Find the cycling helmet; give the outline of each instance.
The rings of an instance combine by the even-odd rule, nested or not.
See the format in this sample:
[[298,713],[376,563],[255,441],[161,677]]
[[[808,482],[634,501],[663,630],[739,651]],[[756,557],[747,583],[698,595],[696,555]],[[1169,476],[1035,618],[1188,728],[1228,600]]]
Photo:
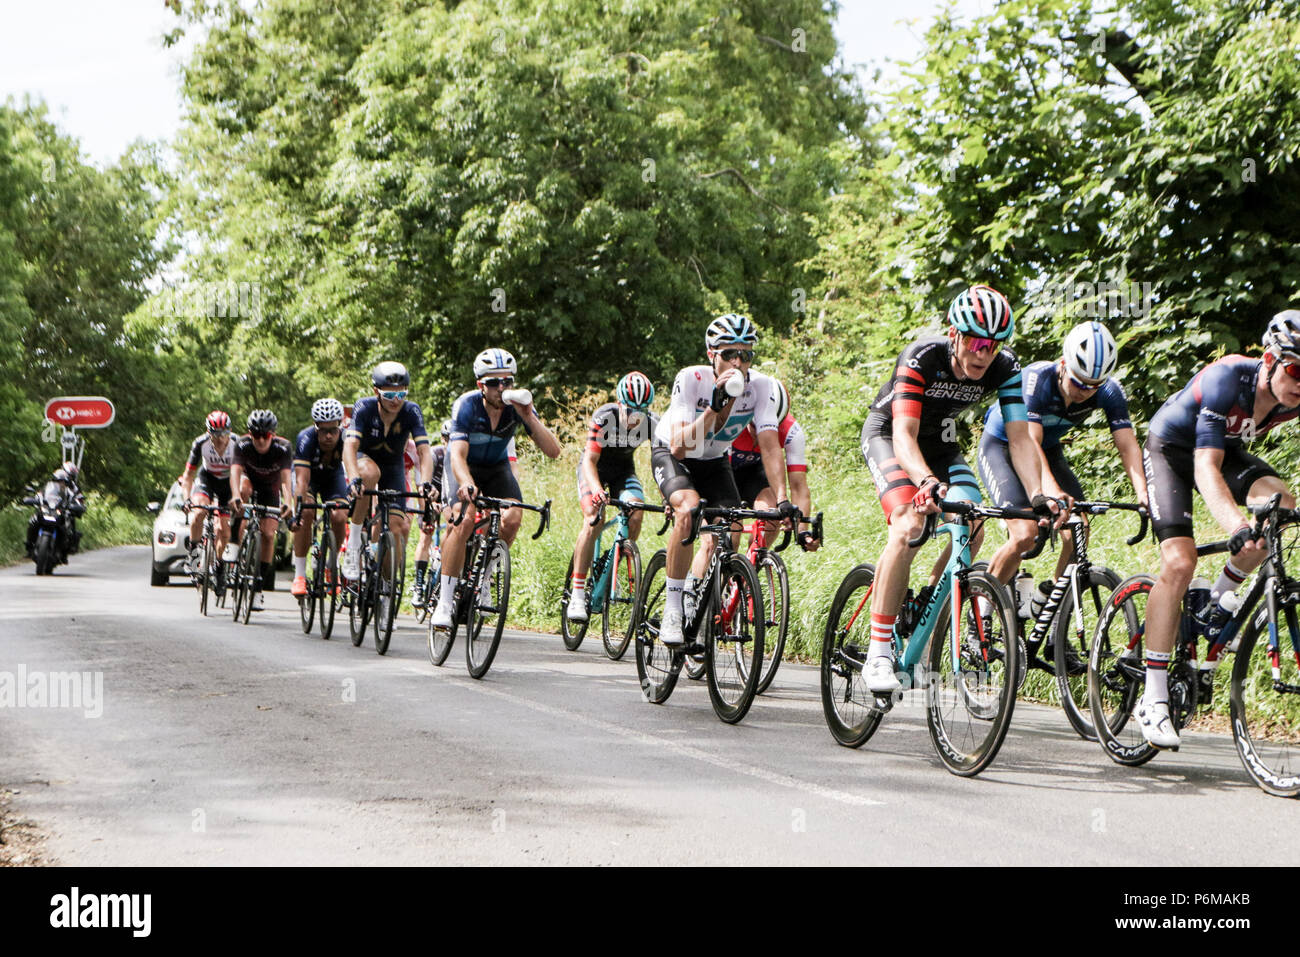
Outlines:
[[1262,340],[1265,347],[1279,357],[1285,356],[1300,360],[1300,310],[1291,309],[1280,312],[1271,319]]
[[64,462],[63,469],[68,475],[71,480],[75,480],[79,474],[79,470],[78,466],[71,462]]
[[403,364],[395,361],[385,361],[376,365],[372,371],[372,383],[375,388],[384,389],[399,389],[408,388],[410,383],[409,372]]
[[481,379],[493,374],[517,376],[517,364],[515,358],[507,350],[496,348],[489,348],[481,352],[473,362],[473,371],[476,379]]
[[955,297],[948,311],[948,322],[961,333],[980,338],[989,338],[999,341],[1009,340],[1014,331],[1014,321],[1011,308],[1006,298],[1000,293],[986,285],[975,285],[960,293]]
[[343,405],[334,398],[323,398],[316,401],[311,408],[312,421],[317,423],[335,421],[342,421],[344,414]]
[[717,317],[709,325],[706,332],[706,349],[715,350],[726,345],[743,345],[752,347],[756,345],[758,338],[757,328],[748,317],[732,313]]
[[453,429],[453,420],[449,418],[442,422],[440,433],[441,437],[445,443],[449,441],[451,433]]
[[66,483],[70,481],[70,477],[66,470],[61,468],[54,471],[52,475],[52,480],[54,481]]
[[1066,336],[1064,344],[1064,358],[1067,370],[1074,378],[1089,385],[1098,385],[1110,376],[1116,368],[1118,352],[1117,345],[1111,333],[1100,322],[1093,320],[1076,325]]
[[206,420],[206,428],[208,432],[223,431],[228,431],[231,425],[229,416],[224,411],[215,410],[209,414]]
[[630,408],[639,411],[644,411],[648,409],[654,400],[655,392],[654,386],[644,374],[638,371],[634,371],[622,377],[617,385],[616,393],[619,401]]
[[250,433],[255,432],[273,433],[278,425],[278,419],[272,411],[264,409],[255,409],[249,415],[247,421],[247,428]]
[[788,392],[782,383],[778,380],[772,378],[773,392],[776,404],[776,420],[779,425],[783,421],[790,412],[790,401]]

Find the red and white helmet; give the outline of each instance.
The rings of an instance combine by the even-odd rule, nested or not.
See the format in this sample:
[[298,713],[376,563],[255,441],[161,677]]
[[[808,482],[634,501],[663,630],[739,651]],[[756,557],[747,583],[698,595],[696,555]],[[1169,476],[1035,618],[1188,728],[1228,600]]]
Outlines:
[[647,410],[654,400],[655,392],[654,388],[648,377],[638,371],[634,371],[622,377],[617,386],[617,396],[620,402],[632,409],[642,411]]
[[230,417],[223,411],[215,410],[209,414],[206,420],[206,427],[208,432],[230,431]]

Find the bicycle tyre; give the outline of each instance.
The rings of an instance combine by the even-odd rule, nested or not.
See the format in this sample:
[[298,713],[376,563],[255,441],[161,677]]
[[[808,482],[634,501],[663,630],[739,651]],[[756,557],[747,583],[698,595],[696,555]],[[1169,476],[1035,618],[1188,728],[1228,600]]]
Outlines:
[[[572,581],[574,561],[571,557],[566,570],[560,605],[561,637],[566,649],[570,651],[578,650],[584,639],[590,623],[590,618],[584,622],[573,622],[568,619],[567,609],[572,593]],[[587,593],[587,608],[590,617],[590,588]]]
[[[1280,693],[1275,690],[1271,652],[1267,641],[1259,641],[1268,620],[1262,605],[1243,629],[1235,655],[1230,682],[1230,707],[1234,744],[1245,769],[1257,786],[1270,795],[1293,798],[1300,795],[1300,737]],[[1291,648],[1285,648],[1282,642],[1294,642],[1297,638],[1288,615],[1280,615],[1278,664],[1281,682],[1292,687],[1300,686],[1300,675]]]
[[214,544],[210,536],[205,535],[203,540],[202,579],[200,590],[200,612],[205,618],[208,614],[209,598],[212,591],[215,573],[214,550]]
[[1159,751],[1143,739],[1135,724],[1125,735],[1133,709],[1141,696],[1145,682],[1144,638],[1146,599],[1155,581],[1151,575],[1139,574],[1123,580],[1109,597],[1091,644],[1087,677],[1091,722],[1101,748],[1112,761],[1125,766],[1139,766],[1154,758]]
[[510,584],[510,553],[504,542],[498,539],[493,545],[492,553],[484,559],[482,570],[492,569],[489,599],[493,603],[487,612],[481,611],[478,589],[474,588],[471,593],[467,627],[466,654],[467,669],[472,678],[481,679],[489,669],[497,652],[503,631],[508,607]]
[[637,545],[629,539],[622,539],[615,542],[616,553],[611,565],[610,582],[602,612],[602,644],[608,659],[616,661],[621,660],[634,636],[639,613],[640,587],[642,571],[641,559]]
[[765,648],[765,617],[762,610],[762,596],[754,567],[744,555],[731,553],[720,563],[721,579],[712,591],[715,604],[705,625],[708,629],[705,645],[708,691],[716,714],[724,723],[735,724],[743,720],[753,703],[763,672],[763,656]]
[[763,669],[756,693],[763,694],[771,684],[781,663],[788,631],[789,615],[789,588],[788,571],[780,555],[767,549],[754,567],[762,594],[765,622],[765,646],[763,656]]
[[252,585],[250,569],[250,558],[253,554],[253,534],[250,528],[242,537],[236,557],[235,570],[235,600],[233,610],[233,618],[235,622],[247,623],[252,603]]
[[319,541],[313,538],[309,551],[308,556],[312,569],[312,578],[308,583],[307,593],[298,598],[298,602],[302,627],[304,634],[310,634],[315,621],[318,600],[316,590],[317,570],[320,566],[320,550]]
[[[950,620],[952,603],[943,604],[930,639],[929,674],[926,679],[927,723],[935,750],[942,763],[953,774],[965,777],[975,776],[992,764],[1004,740],[1014,710],[1020,665],[1018,621],[1004,585],[984,570],[967,570],[958,608],[960,618],[956,649]],[[986,623],[976,598],[988,603],[990,613]]]
[[318,616],[320,637],[324,640],[331,639],[338,599],[338,554],[337,543],[332,529],[327,525],[321,537],[321,550],[325,557],[319,572],[314,572],[314,588],[319,603]]
[[354,647],[359,647],[364,640],[366,628],[369,620],[368,602],[369,598],[369,560],[368,547],[363,538],[361,559],[359,567],[359,577],[354,581],[349,581],[347,586],[348,592],[349,622],[350,638]]
[[[1121,578],[1115,571],[1104,566],[1091,565],[1087,582],[1079,581],[1080,591],[1085,601],[1082,634],[1074,622],[1074,606],[1073,589],[1067,588],[1056,611],[1052,627],[1053,636],[1055,680],[1062,707],[1068,721],[1077,734],[1085,740],[1096,740],[1096,732],[1092,725],[1091,710],[1088,699],[1086,663],[1090,652],[1090,643],[1099,623],[1108,597],[1120,583]],[[1068,649],[1073,649],[1077,661],[1084,666],[1081,674],[1070,674]]]
[[659,630],[666,604],[665,586],[666,550],[660,549],[654,553],[644,571],[638,602],[641,612],[636,625],[635,646],[635,660],[643,697],[647,702],[660,705],[666,702],[674,689],[681,671],[684,657],[681,653],[668,650],[659,640]]
[[[841,582],[832,602],[823,635],[820,668],[820,686],[824,717],[831,734],[838,744],[851,748],[860,748],[875,732],[884,713],[874,706],[874,696],[866,687],[861,677],[870,642],[870,607],[857,608],[864,597],[868,597],[874,582],[874,565],[860,564],[849,571]],[[840,624],[847,611],[854,616],[851,623]],[[866,596],[857,594],[866,588]]]
[[393,626],[402,599],[404,584],[404,564],[405,554],[397,549],[396,537],[392,531],[386,529],[381,535],[375,569],[376,573],[374,584],[375,603],[372,617],[376,650],[379,655],[385,655],[390,645]]

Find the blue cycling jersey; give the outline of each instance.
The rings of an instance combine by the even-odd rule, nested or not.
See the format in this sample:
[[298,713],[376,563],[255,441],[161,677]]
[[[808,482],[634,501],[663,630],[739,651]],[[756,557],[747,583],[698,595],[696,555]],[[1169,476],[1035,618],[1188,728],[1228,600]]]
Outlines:
[[450,442],[468,441],[467,463],[471,465],[492,465],[507,461],[509,444],[520,426],[531,436],[531,429],[520,417],[512,403],[505,403],[496,427],[492,427],[482,393],[477,390],[464,393],[457,399],[452,408]]
[[338,441],[332,451],[327,453],[320,447],[317,427],[312,425],[300,431],[296,439],[293,463],[294,467],[308,467],[314,475],[332,472],[342,466],[342,441]]
[[1258,423],[1253,420],[1256,384],[1263,360],[1240,355],[1227,355],[1201,369],[1182,390],[1167,400],[1152,420],[1150,432],[1168,444],[1188,449],[1210,448],[1223,450],[1227,443],[1239,444],[1245,439],[1261,436],[1276,425],[1300,415],[1300,409],[1287,409],[1278,403]]
[[354,405],[352,421],[346,433],[347,438],[356,438],[360,440],[360,452],[382,465],[401,464],[407,440],[413,438],[417,446],[429,444],[421,409],[415,402],[405,401],[392,424],[386,429],[380,415],[379,399],[373,395],[358,400]]
[[[1062,436],[1072,428],[1082,424],[1094,410],[1101,407],[1112,432],[1132,427],[1126,396],[1120,384],[1113,378],[1108,378],[1094,394],[1085,400],[1067,407],[1060,390],[1057,361],[1040,361],[1028,365],[1023,371],[1023,391],[1028,421],[1040,423],[1043,428],[1042,448],[1046,450],[1059,445]],[[1008,441],[1000,405],[992,405],[984,417],[986,432],[999,440]]]

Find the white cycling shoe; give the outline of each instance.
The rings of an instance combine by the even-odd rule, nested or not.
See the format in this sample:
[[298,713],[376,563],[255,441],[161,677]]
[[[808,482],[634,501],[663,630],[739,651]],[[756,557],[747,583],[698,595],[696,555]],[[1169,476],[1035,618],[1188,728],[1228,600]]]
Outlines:
[[901,689],[901,685],[895,673],[895,663],[891,657],[870,657],[863,669],[863,677],[867,688],[874,694],[890,694]]
[[667,646],[679,646],[684,643],[683,624],[683,619],[680,612],[665,611],[661,623],[659,637],[660,642]]
[[452,627],[451,602],[445,602],[439,601],[433,610],[429,619],[431,628],[437,630],[450,631]]
[[254,593],[251,611],[263,611],[265,608],[265,603],[263,591],[258,591]]
[[586,622],[590,619],[586,606],[586,601],[585,592],[574,592],[571,596],[566,609],[566,616],[568,620],[578,622]]
[[344,578],[350,581],[357,581],[360,577],[360,553],[354,553],[350,550],[345,553],[342,568],[342,574]]
[[1143,738],[1154,747],[1162,749],[1176,748],[1180,746],[1180,738],[1173,725],[1169,712],[1169,705],[1167,701],[1149,702],[1142,700],[1135,713]]

